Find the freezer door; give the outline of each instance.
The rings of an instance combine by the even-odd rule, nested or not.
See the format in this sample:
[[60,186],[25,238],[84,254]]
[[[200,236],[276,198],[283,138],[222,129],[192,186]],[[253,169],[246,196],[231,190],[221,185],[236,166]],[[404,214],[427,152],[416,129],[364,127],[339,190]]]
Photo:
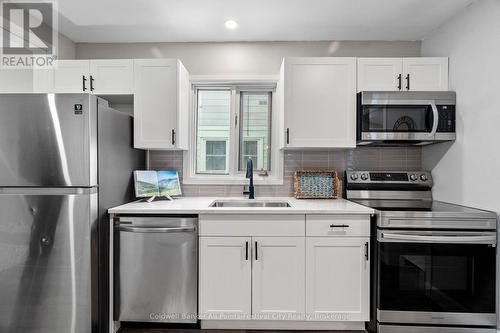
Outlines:
[[0,186],[91,186],[97,184],[97,133],[96,129],[97,117],[96,113],[97,105],[97,97],[84,94],[0,94]]
[[133,171],[145,169],[145,154],[144,150],[133,149],[133,120],[131,116],[125,113],[114,110],[108,107],[106,101],[98,98],[98,136],[99,140],[98,151],[99,215],[99,282],[100,328],[100,332],[108,332],[109,306],[109,260],[108,256],[110,235],[109,230],[109,217],[106,211],[112,207],[134,200]]
[[59,193],[55,190],[51,192],[26,194],[20,193],[0,193],[0,332],[48,333],[92,332],[91,313],[91,229],[97,214],[91,212],[96,210],[97,194],[75,194]]

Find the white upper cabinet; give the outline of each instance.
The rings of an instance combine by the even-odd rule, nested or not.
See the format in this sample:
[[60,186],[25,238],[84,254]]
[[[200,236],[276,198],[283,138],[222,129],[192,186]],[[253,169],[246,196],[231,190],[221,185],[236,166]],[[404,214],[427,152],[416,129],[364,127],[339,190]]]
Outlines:
[[90,79],[93,81],[92,86],[94,94],[133,94],[134,84],[133,59],[106,59],[104,60],[90,60]]
[[432,57],[417,57],[415,58],[358,58],[357,77],[357,91],[448,91],[448,58]]
[[106,59],[104,60],[58,60],[54,69],[20,70],[0,70],[0,93],[86,93],[104,95],[134,95],[134,148],[171,150],[188,148],[188,140],[189,102],[191,89],[188,72],[178,59]]
[[199,237],[200,254],[199,259],[199,312],[201,316],[220,315],[237,316],[243,319],[251,314],[251,268],[250,237]]
[[107,59],[105,60],[58,60],[54,69],[48,70],[41,70],[35,71],[34,78],[34,91],[39,92],[70,93],[81,93],[104,94],[110,95],[115,94],[133,94],[133,60],[129,59]]
[[188,114],[190,85],[188,72],[178,59],[139,59],[134,61],[134,147],[146,149],[187,149],[188,143]]
[[257,318],[270,319],[275,318],[281,314],[285,314],[284,319],[289,319],[298,318],[304,313],[305,307],[305,280],[304,276],[305,268],[305,237],[252,237],[253,247],[252,290],[252,314],[262,314]]
[[284,97],[278,96],[278,102],[284,125],[284,148],[350,148],[356,146],[356,136],[355,132],[356,124],[356,58],[328,57],[316,57],[312,58],[284,58],[281,76],[284,84],[278,83],[278,90]]
[[54,92],[53,85],[53,70],[47,69],[0,69],[0,93],[45,93]]
[[403,62],[404,84],[405,90],[416,91],[448,91],[448,58],[444,58],[434,57],[430,58],[426,57],[420,58],[403,58]]
[[0,69],[0,93],[29,93],[33,92],[33,81],[34,73],[32,70],[22,69]]
[[358,91],[398,91],[402,89],[402,84],[403,62],[402,58],[357,58],[357,83]]
[[366,321],[370,320],[369,311],[369,285],[370,267],[368,254],[369,248],[369,237],[339,237],[306,237],[306,313],[313,316],[314,320],[332,320],[327,315],[335,316],[333,320],[343,321]]
[[90,69],[90,64],[89,60],[59,60],[53,72],[53,89],[49,92],[62,93],[66,93],[91,92],[91,85],[89,73]]
[[44,93],[53,92],[53,71],[49,69],[2,69],[0,72],[0,93]]

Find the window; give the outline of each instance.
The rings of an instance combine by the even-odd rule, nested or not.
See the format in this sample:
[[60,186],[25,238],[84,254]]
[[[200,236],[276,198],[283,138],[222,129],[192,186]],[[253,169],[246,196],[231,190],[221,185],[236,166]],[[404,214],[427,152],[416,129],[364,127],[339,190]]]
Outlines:
[[250,158],[253,162],[254,167],[260,168],[258,167],[259,163],[262,158],[258,159],[258,142],[253,140],[244,140],[243,144],[243,148],[241,149],[242,153],[239,155],[241,156],[240,161],[240,170],[244,170],[243,169]]
[[228,147],[228,142],[230,138],[231,93],[230,90],[217,89],[219,90],[198,90],[197,97],[197,149],[197,173],[227,174],[229,170]]
[[275,83],[267,82],[261,86],[257,84],[242,85],[234,84],[218,84],[204,83],[193,86],[194,105],[191,122],[194,136],[185,160],[184,182],[194,184],[240,184],[247,182],[245,175],[247,162],[250,158],[253,162],[255,172],[254,177],[256,183],[267,184],[282,184],[282,153],[278,147],[272,147],[271,142],[278,141],[278,136],[272,140],[273,135],[280,135],[273,132],[273,121],[279,121],[273,118],[272,107],[272,99]]
[[205,170],[208,172],[220,172],[227,173],[227,160],[226,141],[206,141],[205,160]]
[[255,169],[269,171],[270,169],[270,158],[271,110],[271,92],[240,92],[240,118],[239,139],[240,145],[239,149],[240,157],[239,170],[246,170],[246,165],[248,158],[251,158]]

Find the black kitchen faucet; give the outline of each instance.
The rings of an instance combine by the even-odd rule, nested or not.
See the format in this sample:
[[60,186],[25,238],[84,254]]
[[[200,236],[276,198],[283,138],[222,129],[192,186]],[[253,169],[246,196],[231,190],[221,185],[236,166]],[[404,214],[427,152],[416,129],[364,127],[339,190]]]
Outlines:
[[255,197],[253,181],[253,163],[252,159],[249,158],[247,161],[247,165],[246,178],[249,178],[249,185],[248,192],[244,191],[243,194],[248,194],[248,199],[254,199]]

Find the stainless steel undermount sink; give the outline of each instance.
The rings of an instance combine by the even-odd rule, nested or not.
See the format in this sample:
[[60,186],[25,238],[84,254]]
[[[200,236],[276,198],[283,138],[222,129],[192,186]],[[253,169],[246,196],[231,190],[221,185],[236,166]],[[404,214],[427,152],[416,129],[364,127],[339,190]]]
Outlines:
[[292,207],[289,203],[285,201],[276,201],[242,200],[236,200],[228,201],[222,200],[218,200],[211,203],[210,207],[222,208],[226,207],[259,208],[280,208]]

